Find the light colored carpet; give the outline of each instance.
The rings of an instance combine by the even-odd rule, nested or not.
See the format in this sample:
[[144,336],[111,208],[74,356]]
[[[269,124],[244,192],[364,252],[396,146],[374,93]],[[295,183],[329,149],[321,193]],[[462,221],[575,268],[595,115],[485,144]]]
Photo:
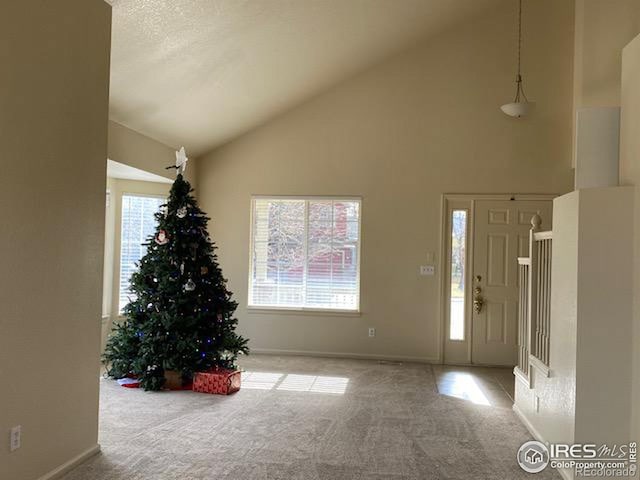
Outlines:
[[[518,447],[530,437],[505,401],[495,401],[505,390],[488,375],[476,375],[471,382],[477,390],[470,401],[440,394],[438,389],[465,398],[464,389],[452,388],[451,371],[420,364],[381,364],[374,361],[293,357],[249,356],[241,364],[250,373],[245,376],[243,390],[229,397],[188,392],[148,392],[123,388],[109,380],[102,380],[100,441],[102,452],[66,475],[63,480],[201,480],[208,479],[251,480],[462,479],[507,480],[532,478],[518,467],[515,458]],[[536,476],[537,480],[561,477],[548,469]]]

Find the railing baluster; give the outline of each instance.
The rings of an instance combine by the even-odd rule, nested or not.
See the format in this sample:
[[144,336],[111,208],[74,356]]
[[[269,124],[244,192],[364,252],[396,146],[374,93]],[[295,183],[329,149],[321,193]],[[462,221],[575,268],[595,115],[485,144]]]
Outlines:
[[526,375],[528,375],[528,357],[529,353],[528,342],[528,295],[529,291],[528,286],[529,266],[525,263],[519,262],[519,270],[518,268],[520,291],[519,289],[518,328],[518,368]]
[[545,355],[547,331],[547,255],[547,241],[544,240],[540,243],[542,247],[543,254],[542,263],[543,261],[542,289],[542,297],[544,301],[540,309],[540,313],[542,314],[541,330],[540,334],[541,340],[540,358],[544,363],[545,359]]
[[536,357],[544,365],[549,366],[550,351],[551,301],[552,232],[539,232],[541,221],[540,216],[536,215],[532,218],[529,240],[529,258],[519,258],[518,282],[520,288],[518,298],[519,303],[518,314],[518,369],[529,378],[530,372],[530,356]]
[[529,353],[529,303],[530,299],[529,294],[530,291],[529,286],[529,273],[530,265],[524,267],[524,277],[526,289],[525,290],[525,297],[523,303],[523,317],[524,321],[523,326],[523,368],[527,375],[529,374],[529,361],[528,357]]
[[530,249],[536,253],[536,281],[532,296],[535,297],[535,308],[531,310],[535,313],[535,318],[531,321],[534,325],[533,331],[535,336],[535,349],[530,353],[547,365],[549,361],[550,321],[551,287],[552,243],[552,237],[545,231],[538,239],[534,233],[533,240],[537,243]]
[[546,300],[545,277],[546,273],[545,266],[545,241],[543,240],[538,243],[540,252],[539,259],[540,268],[539,269],[539,304],[538,308],[539,320],[537,323],[539,332],[540,349],[535,353],[538,358],[543,359],[544,355],[544,326],[545,318],[544,320]]
[[543,349],[544,313],[545,290],[544,289],[544,241],[540,242],[537,242],[539,254],[538,255],[538,293],[537,297],[538,301],[538,306],[536,310],[538,317],[536,321],[536,325],[538,334],[538,348],[536,351],[536,356],[540,356]]
[[545,256],[544,258],[545,262],[545,275],[544,279],[545,299],[544,309],[543,330],[543,341],[542,360],[546,363],[547,354],[548,324],[548,315],[547,306],[550,300],[549,295],[549,283],[548,279],[549,269],[549,240],[546,240],[542,243],[544,244]]
[[552,262],[552,252],[553,244],[551,238],[547,240],[547,291],[546,318],[546,332],[545,355],[545,364],[549,366],[550,354],[550,332],[551,304],[552,282],[551,284]]
[[527,314],[528,324],[528,353],[535,355],[538,349],[537,320],[538,318],[537,310],[538,304],[538,251],[535,236],[536,232],[540,229],[541,221],[540,216],[536,214],[532,217],[531,221],[529,253],[530,260],[528,276],[528,310]]

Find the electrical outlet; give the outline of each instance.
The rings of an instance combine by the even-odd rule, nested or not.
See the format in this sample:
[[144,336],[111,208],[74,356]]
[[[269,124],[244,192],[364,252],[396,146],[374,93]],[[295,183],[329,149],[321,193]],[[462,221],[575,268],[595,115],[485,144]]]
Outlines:
[[368,330],[368,336],[371,337],[375,337],[376,335],[376,329],[372,327],[371,326]]
[[14,451],[21,447],[21,426],[19,425],[12,428],[11,427],[10,438],[10,451]]

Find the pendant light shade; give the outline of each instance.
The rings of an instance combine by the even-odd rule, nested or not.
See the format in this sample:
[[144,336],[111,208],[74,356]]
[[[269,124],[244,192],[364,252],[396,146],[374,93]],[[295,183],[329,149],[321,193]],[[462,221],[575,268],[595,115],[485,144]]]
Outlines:
[[535,104],[534,102],[524,102],[514,102],[502,105],[500,108],[506,115],[517,118],[525,116],[531,111]]
[[521,72],[521,54],[522,32],[522,0],[519,0],[518,27],[518,58],[516,84],[516,94],[513,102],[505,104],[500,107],[503,112],[507,115],[517,118],[525,116],[531,112],[536,103],[528,101],[528,100],[524,92],[523,83]]

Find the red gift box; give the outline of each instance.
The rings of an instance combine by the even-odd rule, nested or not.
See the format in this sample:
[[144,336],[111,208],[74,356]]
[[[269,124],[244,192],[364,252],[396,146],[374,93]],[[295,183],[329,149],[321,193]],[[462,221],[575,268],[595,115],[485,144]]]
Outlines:
[[218,368],[205,372],[195,372],[193,379],[193,391],[204,393],[227,395],[239,391],[241,384],[241,372],[239,371]]

